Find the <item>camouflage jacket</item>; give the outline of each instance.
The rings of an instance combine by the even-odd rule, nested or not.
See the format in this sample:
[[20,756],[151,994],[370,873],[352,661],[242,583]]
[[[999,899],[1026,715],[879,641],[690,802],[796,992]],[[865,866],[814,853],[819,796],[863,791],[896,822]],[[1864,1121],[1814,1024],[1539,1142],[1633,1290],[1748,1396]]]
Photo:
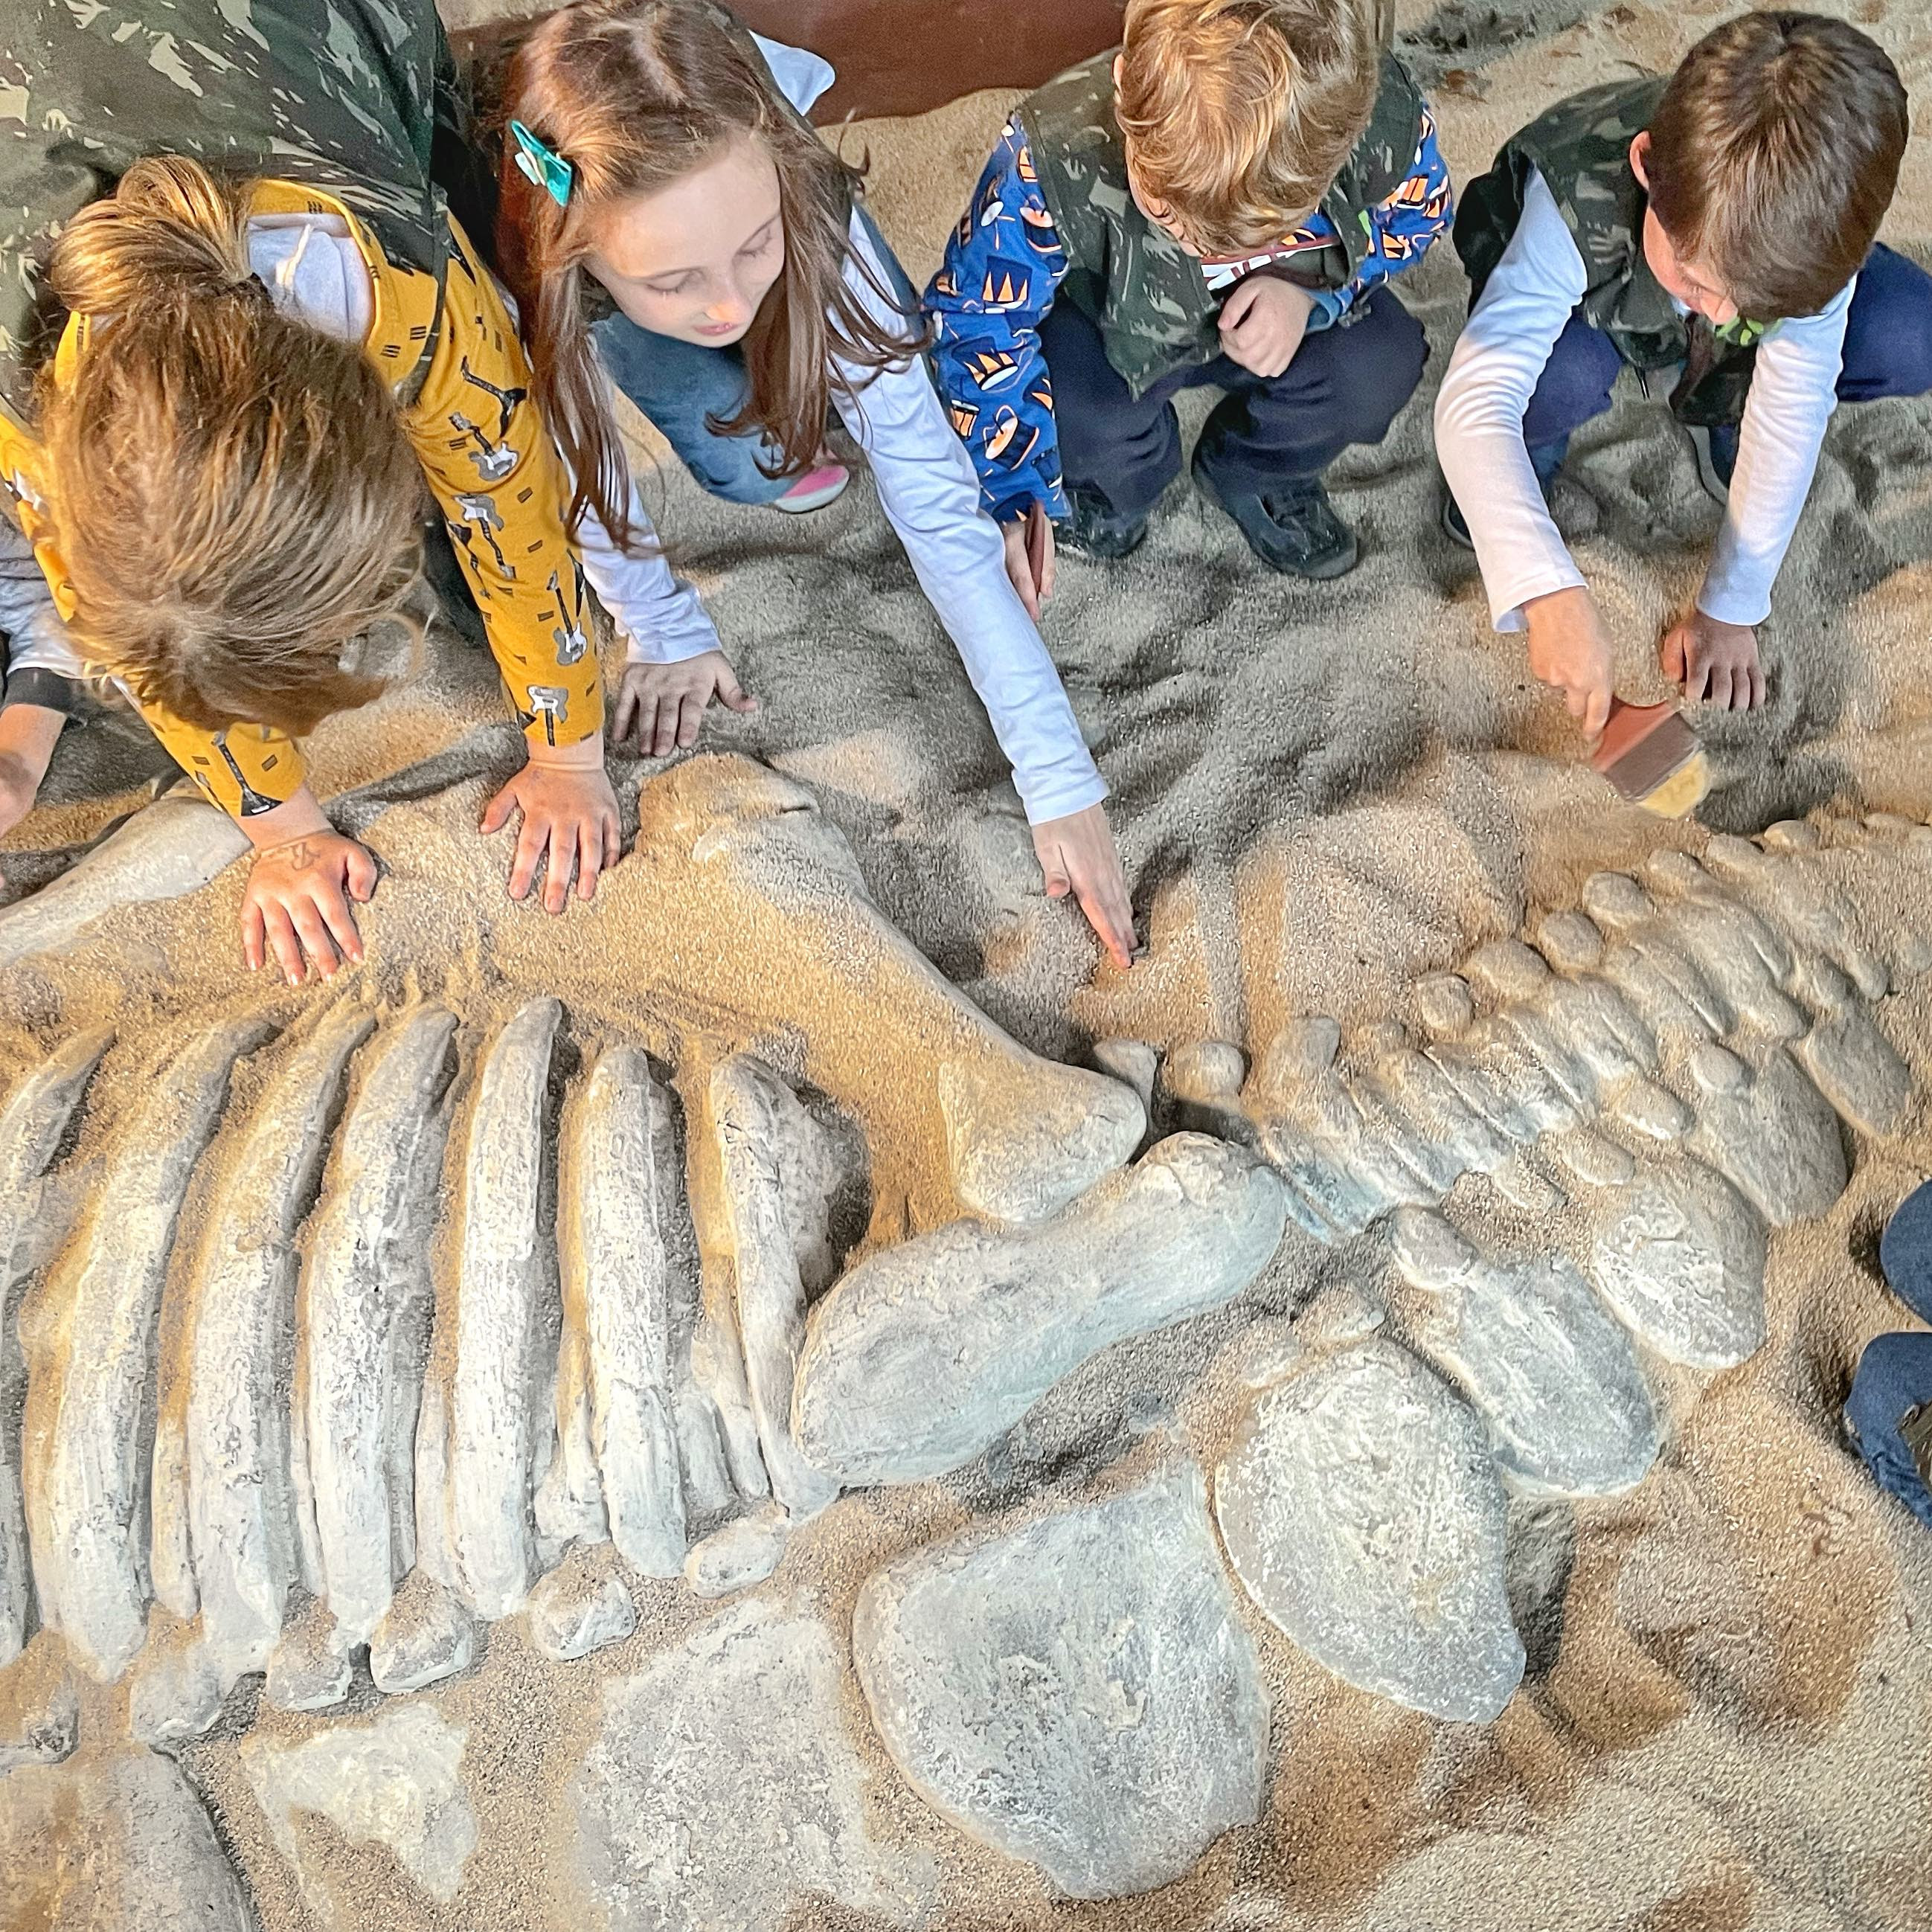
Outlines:
[[37,3],[8,7],[0,71],[0,402],[22,419],[30,404],[33,372],[51,352],[63,318],[39,281],[54,236],[80,210],[109,194],[135,160],[159,152],[191,155],[222,173],[313,185],[340,201],[364,224],[396,265],[443,278],[448,232],[442,196],[430,182],[430,162],[440,101],[452,98],[452,72],[442,30],[429,0],[117,0],[86,7]]
[[1688,422],[1733,422],[1740,417],[1762,326],[1742,319],[1716,331],[1701,317],[1682,315],[1649,268],[1641,241],[1648,199],[1629,162],[1629,147],[1652,118],[1668,82],[1653,77],[1606,84],[1580,93],[1551,108],[1506,143],[1489,172],[1465,188],[1453,231],[1457,250],[1472,281],[1472,306],[1507,249],[1521,217],[1531,169],[1541,175],[1568,227],[1585,266],[1586,290],[1580,309],[1586,320],[1609,336],[1624,360],[1641,373],[1683,365],[1671,406]]
[[[1171,370],[1204,363],[1220,352],[1217,317],[1222,297],[1210,290],[1198,260],[1142,214],[1130,191],[1115,111],[1112,50],[1071,69],[1031,95],[1016,113],[1068,265],[1060,290],[1100,326],[1110,362],[1137,396]],[[1296,275],[1320,290],[1340,290],[1353,278],[1372,239],[1371,210],[1384,202],[1408,176],[1426,125],[1424,100],[1405,67],[1388,55],[1370,124],[1321,204],[1338,238],[1332,245],[1297,258]]]

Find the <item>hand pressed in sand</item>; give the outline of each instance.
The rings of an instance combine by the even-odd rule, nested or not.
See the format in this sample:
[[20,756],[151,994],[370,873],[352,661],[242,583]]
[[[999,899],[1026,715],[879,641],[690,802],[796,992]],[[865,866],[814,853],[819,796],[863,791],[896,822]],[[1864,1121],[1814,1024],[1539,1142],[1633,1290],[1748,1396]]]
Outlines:
[[1587,737],[1594,743],[1606,722],[1612,696],[1612,654],[1608,634],[1596,604],[1586,589],[1574,586],[1528,600],[1524,607],[1528,633],[1530,670],[1540,681],[1562,692],[1569,713],[1582,724]]
[[244,961],[252,972],[272,956],[290,985],[303,984],[312,970],[329,980],[344,962],[360,962],[364,952],[350,902],[367,902],[373,895],[378,875],[375,860],[364,847],[334,830],[306,787],[274,810],[244,821],[243,828],[257,848],[241,910]]
[[1034,842],[1049,898],[1073,895],[1116,966],[1125,970],[1131,964],[1135,944],[1132,910],[1124,871],[1103,807],[1098,803],[1079,812],[1038,824],[1033,827]]
[[1682,687],[1685,700],[1740,711],[1756,708],[1766,701],[1766,680],[1759,656],[1755,628],[1715,620],[1695,608],[1666,632],[1660,646],[1664,674]]
[[1006,573],[1030,617],[1037,623],[1043,606],[1053,594],[1055,574],[1055,550],[1052,524],[1042,504],[1036,502],[1022,515],[1002,525]]
[[714,698],[728,708],[742,714],[757,711],[760,700],[742,690],[723,652],[714,651],[668,664],[631,664],[624,672],[614,710],[612,739],[617,745],[633,736],[639,755],[662,758],[676,748],[688,748],[698,740],[703,713]]
[[62,713],[37,706],[16,704],[0,712],[0,834],[5,833],[26,817],[34,803],[38,790],[65,720]]
[[548,913],[560,914],[567,902],[574,872],[578,897],[590,899],[602,870],[616,863],[622,849],[616,800],[604,770],[601,737],[532,753],[525,765],[487,806],[478,830],[488,836],[508,824],[514,812],[522,814],[507,888],[510,898],[520,902],[529,895],[539,862],[548,861],[542,903]]

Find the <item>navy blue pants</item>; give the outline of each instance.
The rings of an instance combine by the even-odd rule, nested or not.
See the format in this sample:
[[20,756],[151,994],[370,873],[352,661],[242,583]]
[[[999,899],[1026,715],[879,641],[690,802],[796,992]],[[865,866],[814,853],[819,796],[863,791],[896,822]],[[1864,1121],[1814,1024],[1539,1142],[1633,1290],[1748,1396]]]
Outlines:
[[[1932,1405],[1932,1334],[1904,1331],[1878,1336],[1868,1345],[1861,1360],[1845,1410],[1870,1472],[1880,1485],[1905,1503],[1928,1527],[1932,1527],[1932,1492],[1900,1431],[1915,1410]],[[1880,1262],[1892,1288],[1921,1318],[1932,1323],[1932,1182],[1916,1190],[1892,1217],[1881,1242]]]
[[[1838,394],[1842,402],[1922,394],[1932,389],[1932,275],[1882,244],[1874,248],[1859,274],[1850,309]],[[1622,358],[1610,336],[1586,321],[1580,311],[1573,315],[1554,346],[1524,416],[1524,441],[1532,451],[1559,445],[1584,423],[1607,410]]]
[[1212,386],[1228,392],[1206,420],[1198,459],[1223,494],[1290,496],[1311,484],[1346,446],[1379,442],[1418,383],[1428,351],[1423,328],[1385,286],[1373,290],[1352,323],[1306,335],[1287,371],[1271,380],[1259,377],[1224,356],[1166,375],[1137,398],[1108,360],[1098,326],[1071,301],[1058,302],[1043,319],[1040,333],[1052,383],[1064,479],[1070,486],[1099,493],[1117,513],[1133,518],[1148,512],[1181,466],[1180,434],[1171,398],[1185,388]]

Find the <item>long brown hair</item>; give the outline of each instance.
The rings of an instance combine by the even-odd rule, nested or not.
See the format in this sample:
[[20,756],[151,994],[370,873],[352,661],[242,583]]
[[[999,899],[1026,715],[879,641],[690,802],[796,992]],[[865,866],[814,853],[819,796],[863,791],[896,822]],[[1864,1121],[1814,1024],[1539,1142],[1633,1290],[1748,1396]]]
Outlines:
[[871,314],[845,274],[856,260],[866,284],[896,310],[899,302],[852,247],[849,223],[860,172],[832,152],[784,106],[750,39],[709,0],[578,0],[538,26],[512,64],[502,108],[568,162],[574,172],[565,207],[506,170],[502,256],[521,286],[537,401],[575,473],[572,527],[593,508],[618,544],[634,542],[628,515],[629,474],[585,316],[584,262],[612,208],[658,190],[716,158],[734,139],[750,138],[766,150],[778,171],[785,264],[742,341],[750,397],[738,416],[714,425],[725,435],[759,428],[777,448],[771,475],[794,475],[809,468],[820,448],[833,392],[844,388],[833,362],[873,372],[903,361],[921,344],[912,322],[897,334]]
[[382,682],[343,668],[344,648],[384,620],[398,620],[417,572],[423,483],[392,396],[359,350],[278,314],[250,268],[246,238],[248,185],[220,183],[194,160],[165,156],[136,162],[111,196],[89,206],[61,234],[51,258],[50,286],[88,328],[87,344],[65,382],[44,374],[39,392],[49,518],[76,604],[73,626],[87,655],[142,699],[210,731],[246,719],[302,735],[330,713],[368,701]]

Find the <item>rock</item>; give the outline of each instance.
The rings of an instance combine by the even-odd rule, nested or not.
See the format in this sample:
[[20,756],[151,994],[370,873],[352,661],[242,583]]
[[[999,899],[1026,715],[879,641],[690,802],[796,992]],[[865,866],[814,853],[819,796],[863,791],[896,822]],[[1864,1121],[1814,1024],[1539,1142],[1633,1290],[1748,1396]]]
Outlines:
[[467,1670],[474,1656],[476,1628],[468,1612],[452,1591],[421,1569],[406,1578],[370,1636],[370,1661],[372,1679],[379,1689],[392,1694],[420,1689]]
[[1690,1069],[1699,1090],[1692,1102],[1698,1118],[1687,1145],[1729,1178],[1774,1228],[1822,1214],[1838,1199],[1849,1178],[1840,1124],[1834,1111],[1786,1052],[1774,1047],[1754,1073],[1748,1064],[1721,1047],[1708,1044],[1695,1050]]
[[536,1251],[546,1138],[545,1112],[553,1044],[562,1012],[557,1000],[542,998],[525,1004],[506,1024],[490,1048],[478,1076],[463,1160],[456,1266],[446,1304],[440,1306],[429,1376],[436,1381],[447,1430],[442,1495],[424,1498],[443,1518],[452,1573],[448,1580],[478,1616],[494,1620],[518,1609],[536,1571],[530,1531],[530,1493],[538,1378],[537,1310],[541,1265]]
[[1283,1232],[1286,1210],[1281,1186],[1269,1170],[1244,1152],[1202,1136],[1178,1135],[1156,1144],[1132,1170],[1111,1177],[1053,1222],[1023,1232],[961,1222],[875,1256],[850,1271],[813,1310],[797,1380],[793,1421],[804,1454],[846,1484],[919,1480],[958,1467],[1012,1424],[1060,1378],[1122,1336],[1169,1324],[1226,1302],[1247,1285],[1270,1258]]
[[312,1546],[316,1587],[350,1640],[367,1642],[413,1556],[413,1446],[421,1381],[419,1352],[433,1298],[427,1250],[447,1125],[444,1105],[457,1018],[440,1006],[416,1006],[388,1025],[358,1064],[358,1079],[308,1232],[307,1256],[298,1292],[294,1398],[304,1452],[297,1508],[304,1544]]
[[0,911],[0,971],[34,954],[68,952],[84,940],[98,921],[121,907],[181,897],[199,890],[250,848],[247,835],[228,814],[189,792],[170,795],[136,812],[65,873],[30,897]]
[[1590,1274],[1607,1303],[1638,1336],[1671,1360],[1707,1370],[1732,1366],[1753,1354],[1765,1338],[1766,1228],[1753,1208],[1718,1174],[1685,1157],[1658,1156],[1629,1186],[1610,1196],[1592,1245]]
[[533,1587],[526,1606],[532,1642],[542,1654],[554,1661],[571,1661],[629,1637],[638,1627],[637,1611],[622,1579],[615,1575],[586,1576],[568,1568],[552,1571]]
[[275,1066],[243,1126],[226,1148],[176,1341],[184,1367],[186,1496],[153,1498],[158,1543],[172,1510],[184,1509],[203,1638],[227,1688],[244,1674],[265,1669],[280,1634],[289,1590],[297,1574],[294,1499],[290,1486],[288,1378],[293,1351],[297,1229],[311,1204],[322,1160],[324,1131],[334,1122],[349,1058],[373,1030],[374,1017],[362,1006],[337,1006]]
[[270,1704],[282,1710],[303,1712],[328,1708],[341,1703],[348,1696],[353,1676],[349,1653],[354,1644],[323,1605],[313,1604],[286,1628],[268,1665],[266,1695]]
[[205,1810],[172,1759],[143,1750],[117,1746],[89,1748],[57,1765],[29,1765],[10,1772],[0,1788],[0,1910],[8,1927],[73,1932],[254,1932],[255,1923],[238,1879],[221,1852]]
[[680,1462],[674,1321],[688,1322],[695,1290],[680,1274],[673,1226],[682,1214],[682,1175],[670,1098],[638,1049],[618,1046],[604,1053],[566,1112],[561,1159],[559,1243],[566,1333],[581,1330],[588,1386],[591,1444],[610,1535],[628,1562],[650,1576],[679,1574],[687,1546],[686,1508]]
[[1526,1490],[1571,1496],[1616,1493],[1640,1481],[1660,1446],[1658,1420],[1629,1336],[1604,1310],[1576,1269],[1558,1256],[1508,1264],[1484,1256],[1438,1214],[1403,1208],[1392,1219],[1391,1236],[1397,1268],[1420,1291],[1402,1337],[1460,1387],[1489,1426],[1496,1461]]
[[33,1646],[0,1670],[0,1778],[19,1766],[56,1763],[72,1754],[78,1742],[80,1715],[76,1688],[70,1672],[58,1663],[50,1645]]
[[148,1473],[137,1451],[154,1360],[156,1321],[177,1222],[196,1164],[218,1124],[235,1062],[261,1044],[272,1029],[249,1018],[224,1024],[190,1040],[164,1062],[117,1138],[101,1194],[112,1210],[94,1213],[68,1249],[20,1323],[28,1372],[22,1481],[41,1619],[66,1637],[86,1669],[104,1682],[119,1675],[140,1648],[145,1625],[144,1562],[134,1539],[146,1514]]
[[24,1394],[25,1369],[16,1334],[20,1297],[38,1264],[31,1238],[44,1208],[43,1177],[80,1106],[82,1097],[113,1036],[104,1030],[76,1035],[21,1081],[0,1110],[0,1417],[8,1420],[0,1429],[0,1667],[19,1654],[25,1640],[31,1580],[20,1465],[20,1431],[13,1422]]
[[1239,1095],[1247,1072],[1246,1057],[1234,1042],[1211,1039],[1186,1042],[1175,1048],[1160,1065],[1159,1084],[1164,1108],[1163,1120],[1178,1129],[1213,1134],[1243,1143],[1250,1141],[1252,1131],[1241,1108]]
[[780,1505],[768,1503],[726,1524],[693,1546],[685,1560],[685,1575],[693,1592],[700,1598],[715,1598],[747,1588],[772,1574],[783,1556],[790,1537],[790,1520]]
[[572,1785],[559,1832],[578,1848],[578,1870],[556,1879],[557,1923],[582,1924],[586,1894],[596,1922],[631,1927],[730,1928],[730,1932],[767,1932],[829,1921],[832,1912],[891,1928],[925,1924],[938,1886],[934,1867],[874,1810],[880,1795],[848,1733],[847,1680],[839,1646],[818,1618],[760,1598],[716,1616],[637,1676],[604,1680],[599,1732]]
[[139,1742],[157,1747],[176,1745],[206,1735],[220,1717],[226,1688],[220,1662],[192,1625],[183,1625],[158,1609],[151,1616],[149,1639],[130,1672],[128,1711],[129,1732]]
[[1000,1538],[966,1538],[920,1551],[874,1574],[861,1592],[854,1619],[854,1658],[874,1720],[897,1766],[922,1796],[963,1829],[1010,1856],[1040,1866],[1070,1897],[1096,1900],[1148,1890],[1184,1875],[1223,1830],[1256,1820],[1264,1802],[1270,1712],[1252,1644],[1240,1626],[1207,1518],[1200,1477],[1190,1465],[1144,1489],[1111,1501],[1065,1511]]
[[1499,1715],[1522,1676],[1525,1652],[1510,1621],[1504,1583],[1505,1502],[1479,1424],[1431,1370],[1388,1340],[1373,1336],[1328,1354],[1312,1355],[1252,1402],[1215,1477],[1215,1512],[1229,1559],[1239,1579],[1264,1612],[1316,1660],[1355,1685],[1444,1720],[1486,1722]]
[[[875,1144],[928,1144],[940,1123],[958,1198],[970,1210],[999,1219],[1042,1220],[1131,1157],[1144,1130],[1144,1112],[1132,1092],[1094,1072],[1048,1061],[1021,1047],[950,983],[878,910],[850,847],[806,789],[741,756],[700,755],[683,760],[641,787],[634,868],[611,875],[620,915],[635,922],[629,992],[657,1011],[728,1015],[724,1030],[739,1038],[795,1037],[802,1059],[797,1076],[866,1118]],[[855,1055],[831,1045],[860,1037],[872,1049]],[[718,938],[721,908],[728,908],[729,941]]]
[[787,1086],[767,1068],[748,1055],[734,1055],[714,1070],[710,1087],[711,1115],[718,1142],[726,1226],[733,1256],[739,1334],[743,1349],[748,1396],[773,1498],[796,1522],[823,1510],[839,1492],[837,1481],[812,1464],[794,1437],[791,1417],[794,1377],[804,1336],[806,1294],[829,1280],[831,1263],[827,1232],[828,1207],[842,1177],[828,1139]]
[[[448,1905],[456,1896],[478,1833],[460,1773],[467,1728],[447,1719],[427,1703],[412,1703],[386,1709],[367,1724],[340,1724],[302,1743],[254,1732],[239,1745],[240,1760],[278,1848],[294,1870],[304,1903],[326,1932],[360,1932],[368,1924],[367,1894],[331,1854],[331,1838],[385,1846],[424,1901]],[[318,1834],[308,1822],[311,1816],[326,1820],[333,1832]]]
[[1140,1100],[1144,1112],[1151,1118],[1154,1106],[1154,1090],[1161,1059],[1156,1048],[1147,1042],[1130,1038],[1108,1038],[1095,1041],[1090,1054],[1096,1070],[1131,1089]]

